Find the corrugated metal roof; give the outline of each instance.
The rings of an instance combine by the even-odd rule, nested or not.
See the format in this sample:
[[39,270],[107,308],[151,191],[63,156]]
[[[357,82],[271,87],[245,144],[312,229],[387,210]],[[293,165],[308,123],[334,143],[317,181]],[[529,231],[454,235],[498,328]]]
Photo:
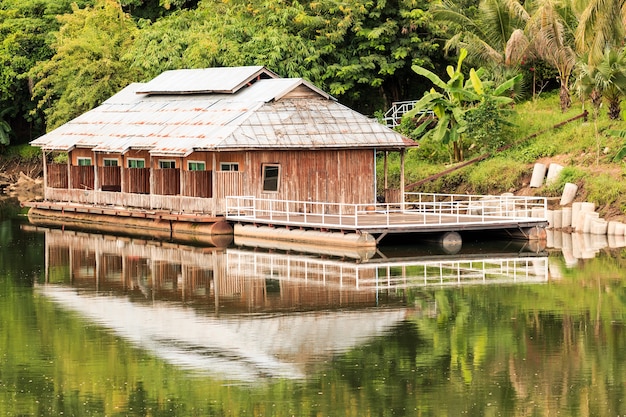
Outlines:
[[[138,95],[138,91],[146,90],[142,84],[132,84],[94,109],[35,140],[31,144],[47,150],[68,151],[76,147],[92,148],[95,152],[123,153],[131,149],[145,149],[156,155],[185,156],[196,150],[210,150],[273,149],[350,148],[354,147],[387,149],[408,147],[415,144],[393,130],[338,103],[330,96],[302,79],[262,79],[249,86],[231,94]],[[303,86],[314,92],[318,98],[285,98],[289,92]],[[185,70],[198,72],[192,78],[198,77],[206,70]]]
[[241,67],[227,67],[196,69],[188,69],[172,70],[164,72],[144,85],[136,92],[142,94],[186,94],[209,93],[232,93],[237,91],[245,85],[259,77],[270,78],[278,78],[278,75],[268,70],[262,66],[245,66]]

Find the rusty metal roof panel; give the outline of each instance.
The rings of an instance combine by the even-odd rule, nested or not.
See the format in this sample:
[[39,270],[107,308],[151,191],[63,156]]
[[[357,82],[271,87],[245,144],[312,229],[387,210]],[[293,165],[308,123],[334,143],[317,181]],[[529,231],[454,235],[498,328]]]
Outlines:
[[[336,102],[330,96],[301,79],[262,79],[234,94],[156,95],[139,95],[135,92],[142,90],[142,84],[132,84],[99,106],[30,143],[46,150],[68,151],[76,147],[87,147],[99,152],[123,153],[130,149],[148,149],[154,154],[187,155],[194,150],[222,150],[265,148],[300,148],[343,147],[395,148],[409,146],[405,138],[374,120],[368,118]],[[289,98],[288,93],[302,85],[317,93],[317,99]]]
[[377,122],[349,109],[338,103],[328,100],[286,100],[267,104],[249,117],[232,135],[219,145],[225,148],[247,146],[251,147],[316,148],[324,147],[343,148],[347,147],[388,148],[406,147],[405,139],[401,135]]
[[321,97],[326,99],[330,99],[334,100],[334,98],[322,90],[302,78],[279,78],[275,79],[269,79],[258,82],[241,91],[231,99],[236,100],[255,102],[267,102],[279,100],[287,94],[302,85],[306,87]]
[[164,72],[152,80],[144,84],[137,92],[141,94],[186,94],[209,93],[234,93],[247,84],[254,81],[260,77],[279,78],[276,74],[268,70],[262,66],[244,66],[242,67],[226,67],[195,69],[187,69],[173,70]]

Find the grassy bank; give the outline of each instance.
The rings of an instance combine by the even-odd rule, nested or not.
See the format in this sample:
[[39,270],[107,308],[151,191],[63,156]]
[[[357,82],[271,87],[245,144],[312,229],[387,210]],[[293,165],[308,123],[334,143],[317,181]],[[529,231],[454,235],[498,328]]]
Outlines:
[[[586,121],[580,119],[557,128],[551,127],[582,113],[585,109],[576,101],[571,109],[565,113],[560,112],[558,94],[543,95],[537,99],[515,105],[516,113],[512,120],[514,124],[509,142],[514,145],[505,151],[491,152],[489,157],[482,161],[457,170],[433,181],[428,181],[409,191],[457,193],[496,194],[511,192],[521,195],[560,197],[565,183],[569,182],[577,184],[579,188],[576,201],[588,201],[595,202],[601,215],[607,218],[626,218],[626,174],[623,161],[613,161],[614,157],[625,145],[624,139],[607,135],[607,129],[626,130],[626,122],[609,121],[606,112],[601,111],[597,121],[590,115]],[[456,166],[449,163],[449,158],[439,144],[425,142],[417,149],[409,150],[406,159],[406,184],[412,184]],[[528,186],[534,165],[537,161],[547,165],[553,161],[565,167],[557,181],[549,186],[534,188]],[[399,162],[396,156],[391,165],[392,186],[399,184]],[[486,153],[471,149],[472,144],[465,144],[469,149],[466,161]]]

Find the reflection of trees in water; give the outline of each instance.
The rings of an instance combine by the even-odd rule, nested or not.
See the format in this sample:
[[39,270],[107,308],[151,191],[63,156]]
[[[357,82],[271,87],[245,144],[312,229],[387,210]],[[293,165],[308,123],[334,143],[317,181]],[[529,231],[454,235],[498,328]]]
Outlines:
[[622,402],[626,371],[626,338],[622,337],[624,333],[624,308],[626,291],[622,284],[624,272],[617,273],[623,260],[611,258],[599,258],[588,263],[585,268],[567,273],[568,279],[546,285],[524,286],[505,288],[465,288],[461,291],[438,291],[434,294],[439,312],[436,318],[421,316],[415,319],[424,340],[433,340],[430,351],[439,358],[449,353],[450,384],[442,380],[442,392],[448,392],[454,386],[458,402],[450,399],[446,404],[463,403],[462,397],[480,398],[482,393],[474,391],[476,386],[491,393],[483,400],[502,407],[499,411],[505,415],[555,414],[560,411],[576,415],[610,415],[615,410],[623,410]]
[[[310,367],[307,381],[268,380],[253,386],[231,385],[226,381],[196,376],[166,364],[109,333],[51,305],[43,298],[4,296],[0,302],[3,384],[0,388],[0,414],[18,415],[25,403],[42,414],[95,414],[120,415],[171,414],[186,407],[208,410],[210,404],[217,415],[229,415],[227,409],[266,415],[337,415],[337,409],[345,416],[408,414],[416,411],[429,415],[593,415],[624,415],[623,397],[626,384],[626,363],[624,258],[603,256],[581,262],[579,269],[564,269],[560,257],[551,257],[561,268],[561,279],[538,285],[498,285],[404,290],[404,301],[411,306],[411,317],[379,337]],[[14,276],[21,274],[16,259],[7,264]],[[4,295],[16,288],[11,280],[3,280]],[[21,407],[8,397],[19,391]],[[30,325],[6,318],[29,317]]]

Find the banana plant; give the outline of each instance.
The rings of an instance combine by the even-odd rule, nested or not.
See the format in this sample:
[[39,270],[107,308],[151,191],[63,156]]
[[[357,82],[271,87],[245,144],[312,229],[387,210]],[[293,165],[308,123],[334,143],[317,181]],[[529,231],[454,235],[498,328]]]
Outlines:
[[[413,132],[416,137],[429,137],[446,145],[452,144],[454,161],[463,161],[463,151],[462,136],[468,127],[466,117],[467,112],[472,111],[473,107],[488,97],[492,97],[500,104],[510,103],[513,99],[502,95],[511,89],[515,84],[521,80],[521,74],[506,81],[500,85],[492,89],[490,83],[481,80],[482,70],[471,69],[467,81],[462,71],[462,64],[467,55],[467,50],[461,49],[456,67],[448,66],[446,70],[449,77],[449,81],[444,81],[440,77],[424,67],[414,65],[411,70],[431,81],[434,86],[422,98],[415,103],[413,109],[405,114],[403,118],[417,119],[418,128]],[[426,118],[433,114],[436,119],[436,125],[430,130],[431,123],[426,123]]]

